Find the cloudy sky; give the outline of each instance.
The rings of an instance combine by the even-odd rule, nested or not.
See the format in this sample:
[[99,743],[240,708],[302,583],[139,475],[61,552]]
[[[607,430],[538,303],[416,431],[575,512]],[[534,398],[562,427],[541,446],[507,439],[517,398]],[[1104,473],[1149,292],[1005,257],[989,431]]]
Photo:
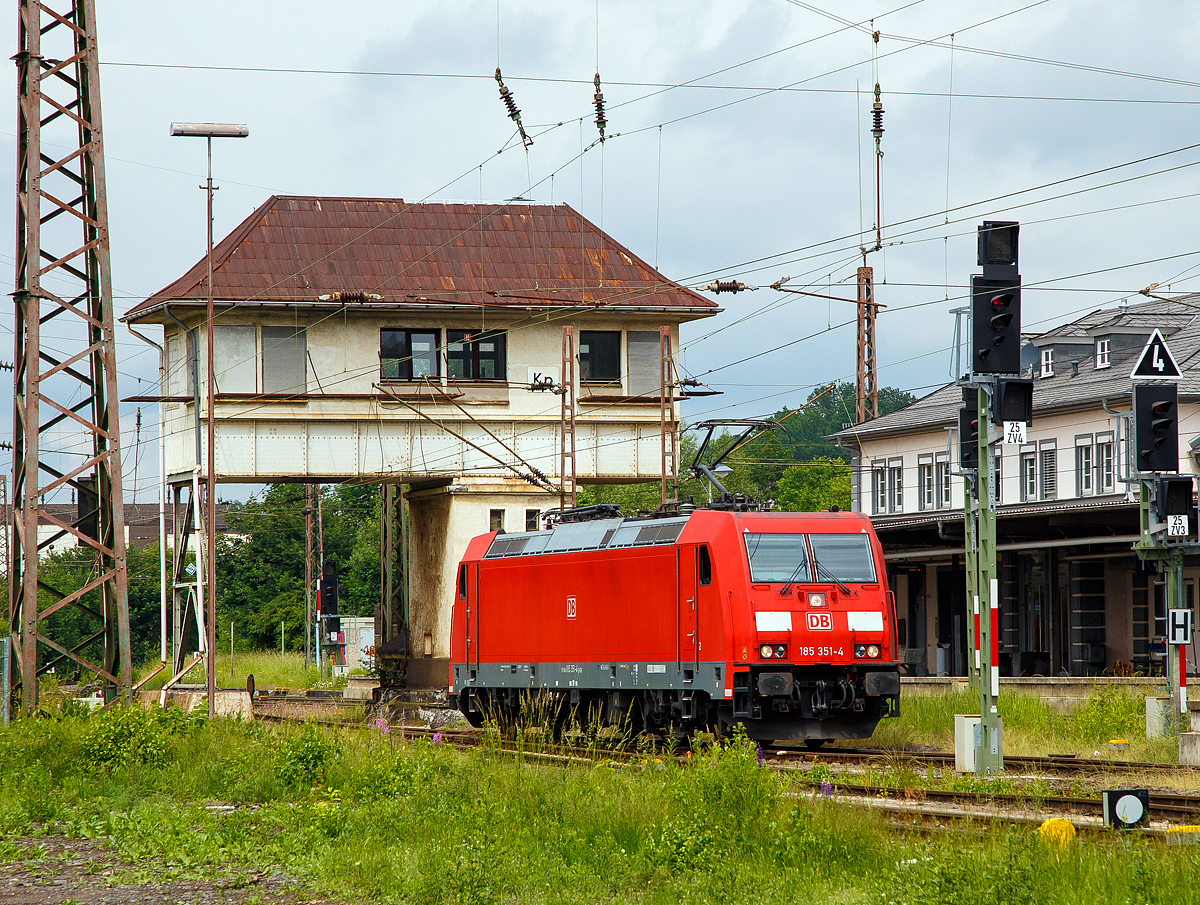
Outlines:
[[[570,204],[673,279],[693,286],[718,277],[764,286],[789,275],[795,287],[851,298],[859,248],[874,239],[874,146],[869,130],[872,86],[881,83],[884,107],[882,251],[868,256],[878,282],[880,383],[923,394],[948,378],[953,315],[975,264],[974,229],[984,219],[1020,220],[1026,332],[1041,330],[1159,283],[1177,292],[1200,290],[1198,105],[1200,100],[1200,4],[1180,2],[905,0],[812,4],[798,0],[483,2],[209,2],[198,4],[97,0],[114,288],[119,314],[178,276],[204,252],[203,142],[168,138],[170,121],[244,121],[252,135],[215,147],[216,234],[225,234],[272,193],[401,197],[410,200],[494,201],[517,196]],[[687,404],[686,418],[756,415],[803,402],[815,385],[854,378],[854,307],[762,289],[720,299],[726,313],[683,330],[685,369],[725,394]],[[154,500],[156,410],[144,404],[139,435],[134,405],[121,418],[127,464],[137,460],[138,500]],[[120,327],[121,395],[153,391],[158,355]],[[535,144],[521,149],[491,77],[498,61]],[[593,147],[592,76],[599,69],[607,102],[609,141]],[[0,266],[12,267],[14,198],[0,222]],[[0,121],[15,124],[15,77],[0,97]],[[15,172],[13,126],[0,132],[0,149]],[[10,57],[16,46],[15,26],[5,36]]]

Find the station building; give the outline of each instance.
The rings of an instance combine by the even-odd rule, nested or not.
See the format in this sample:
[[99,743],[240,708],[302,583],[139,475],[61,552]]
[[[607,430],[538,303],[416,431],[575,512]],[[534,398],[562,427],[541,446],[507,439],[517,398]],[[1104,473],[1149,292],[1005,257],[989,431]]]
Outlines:
[[[1058,328],[1024,338],[1022,362],[1034,379],[1034,417],[1023,446],[994,446],[1001,604],[1000,674],[1010,676],[1160,675],[1164,669],[1165,577],[1143,566],[1131,548],[1139,533],[1138,484],[1131,482],[1131,371],[1155,328],[1161,330],[1182,372],[1179,388],[1180,473],[1195,475],[1200,466],[1200,295],[1100,309]],[[886,553],[907,662],[916,674],[961,676],[967,673],[968,612],[964,564],[964,480],[959,474],[957,423],[963,388],[949,384],[902,409],[839,432],[835,437],[853,456],[852,506],[870,514]],[[1196,610],[1200,556],[1185,559],[1185,602]]]
[[[659,481],[664,469],[664,434],[677,431],[679,394],[663,391],[664,356],[674,365],[681,323],[718,313],[716,304],[668,279],[566,205],[409,203],[399,199],[272,196],[215,247],[213,264],[216,469],[218,482],[366,482],[384,487],[384,593],[376,636],[378,652],[392,657],[415,683],[445,684],[455,567],[471,537],[493,529],[523,531],[560,502],[565,397],[575,406],[574,471],[579,483]],[[155,399],[163,405],[166,484],[177,491],[189,486],[197,461],[197,423],[203,443],[207,418],[206,332],[207,262],[203,258],[185,274],[126,313],[126,323],[163,327],[165,385]],[[564,357],[565,327],[571,327],[570,352]]]

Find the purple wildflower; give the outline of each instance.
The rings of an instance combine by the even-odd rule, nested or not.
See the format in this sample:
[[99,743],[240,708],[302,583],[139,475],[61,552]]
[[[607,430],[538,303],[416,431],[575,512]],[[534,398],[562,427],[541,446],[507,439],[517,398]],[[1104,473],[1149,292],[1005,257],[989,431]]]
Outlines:
[[443,736],[440,730],[433,734],[431,740],[432,744],[441,744],[443,740]]
[[756,746],[756,758],[758,766],[762,767],[764,763],[764,755],[761,743]]
[[827,781],[822,781],[819,788],[822,795],[827,799],[831,798],[833,794],[833,787],[831,783]]
[[382,734],[388,734],[392,731],[385,718],[380,717],[373,724],[376,729]]

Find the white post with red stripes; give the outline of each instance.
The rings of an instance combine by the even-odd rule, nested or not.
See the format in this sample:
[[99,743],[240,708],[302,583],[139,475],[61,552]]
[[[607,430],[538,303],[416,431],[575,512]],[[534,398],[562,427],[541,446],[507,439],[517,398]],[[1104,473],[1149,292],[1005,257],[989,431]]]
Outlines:
[[1191,643],[1192,611],[1185,607],[1183,599],[1182,556],[1175,556],[1167,563],[1168,577],[1167,588],[1168,598],[1167,641],[1170,646],[1174,646],[1177,660],[1168,655],[1168,662],[1175,668],[1167,670],[1176,674],[1171,676],[1173,688],[1173,714],[1180,732],[1190,731],[1190,719],[1187,700],[1186,673],[1186,648]]

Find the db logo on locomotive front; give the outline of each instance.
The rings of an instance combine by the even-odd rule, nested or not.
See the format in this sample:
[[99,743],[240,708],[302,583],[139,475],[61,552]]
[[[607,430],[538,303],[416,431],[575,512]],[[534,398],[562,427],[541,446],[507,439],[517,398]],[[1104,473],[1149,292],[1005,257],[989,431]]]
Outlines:
[[825,612],[810,612],[806,614],[807,618],[807,627],[809,630],[822,631],[832,631],[833,627],[831,613]]

